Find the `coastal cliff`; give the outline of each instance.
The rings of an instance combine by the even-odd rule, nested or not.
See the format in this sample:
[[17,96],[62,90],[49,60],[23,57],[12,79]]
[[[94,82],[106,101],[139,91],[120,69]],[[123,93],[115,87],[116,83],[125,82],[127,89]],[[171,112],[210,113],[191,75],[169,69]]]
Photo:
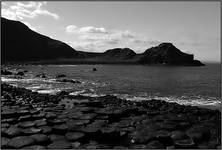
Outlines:
[[197,60],[194,60],[194,55],[185,53],[176,48],[172,43],[163,43],[155,47],[147,49],[144,53],[140,54],[136,54],[132,49],[128,48],[116,48],[107,50],[103,53],[98,53],[78,51],[63,42],[56,40],[40,34],[30,29],[24,24],[18,21],[14,21],[3,18],[1,18],[1,37],[1,59],[2,63],[12,63],[10,62],[19,63],[39,63],[46,64],[51,63],[55,64],[64,63],[73,64],[77,63],[86,64],[155,64],[178,65],[199,66],[203,66],[204,64]]

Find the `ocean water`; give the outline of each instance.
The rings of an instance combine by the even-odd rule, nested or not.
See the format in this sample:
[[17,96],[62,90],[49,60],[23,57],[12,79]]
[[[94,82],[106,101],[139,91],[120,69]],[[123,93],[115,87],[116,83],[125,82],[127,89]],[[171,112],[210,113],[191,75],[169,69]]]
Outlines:
[[[208,64],[202,67],[166,66],[154,66],[132,65],[30,65],[13,67],[10,69],[22,69],[28,71],[27,75],[21,78],[13,76],[8,77],[4,76],[1,77],[2,82],[6,82],[16,86],[24,87],[40,93],[45,93],[54,94],[60,91],[68,91],[72,95],[78,95],[78,94],[90,96],[98,96],[110,94],[121,98],[125,98],[129,100],[148,100],[154,98],[164,100],[170,102],[176,102],[180,104],[200,106],[219,109],[221,102],[220,90],[221,83],[220,68],[220,64]],[[58,74],[66,74],[66,78],[81,81],[81,84],[65,83],[56,81],[55,76]],[[48,78],[37,78],[36,75],[44,72]],[[92,71],[93,68],[97,68],[97,71]]]

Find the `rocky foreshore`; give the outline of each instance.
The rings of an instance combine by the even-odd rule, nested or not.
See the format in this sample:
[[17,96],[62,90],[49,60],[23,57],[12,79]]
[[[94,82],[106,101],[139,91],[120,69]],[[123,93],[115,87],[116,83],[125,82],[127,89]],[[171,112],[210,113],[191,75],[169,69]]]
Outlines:
[[61,92],[56,95],[41,94],[22,88],[15,87],[2,83],[1,86],[1,148],[4,149],[94,149],[148,149],[154,148],[159,149],[184,149],[188,148],[195,149],[221,149],[221,113],[217,110],[211,110],[197,107],[180,105],[176,103],[170,103],[159,100],[154,100],[135,102],[119,99],[113,96],[96,97],[72,96],[65,92]]

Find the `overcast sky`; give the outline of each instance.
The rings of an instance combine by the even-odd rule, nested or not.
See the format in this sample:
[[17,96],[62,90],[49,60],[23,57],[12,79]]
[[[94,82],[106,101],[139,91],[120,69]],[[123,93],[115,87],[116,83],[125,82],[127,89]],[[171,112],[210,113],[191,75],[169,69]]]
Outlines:
[[13,20],[17,20],[21,21],[31,28],[31,29],[55,39],[65,42],[77,50],[102,52],[108,49],[118,47],[127,47],[132,48],[135,52],[140,53],[153,46],[157,46],[160,42],[171,42],[182,51],[194,54],[196,59],[204,61],[220,61],[220,2],[144,2],[129,2],[125,1],[121,2],[86,2],[70,2],[72,1],[64,2],[60,1],[54,2],[22,2],[1,2],[2,6],[1,13],[3,17]]

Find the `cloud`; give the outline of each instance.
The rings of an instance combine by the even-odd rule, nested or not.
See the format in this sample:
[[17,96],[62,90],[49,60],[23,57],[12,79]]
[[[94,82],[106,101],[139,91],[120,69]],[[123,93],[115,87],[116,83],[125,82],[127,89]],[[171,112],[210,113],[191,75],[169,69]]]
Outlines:
[[66,32],[68,33],[72,33],[76,32],[77,26],[73,25],[68,25],[66,28]]
[[69,33],[81,33],[79,34],[83,33],[81,34],[96,33],[101,34],[108,33],[108,32],[105,28],[101,27],[97,28],[99,27],[88,26],[79,28],[76,27],[78,26],[72,25],[68,25],[66,28],[66,32]]
[[142,52],[148,48],[152,46],[155,46],[161,43],[159,40],[155,40],[146,38],[140,35],[135,33],[128,30],[106,29],[108,28],[100,27],[87,26],[85,27],[78,27],[75,25],[68,25],[65,29],[66,33],[70,34],[68,35],[73,35],[73,42],[68,42],[70,46],[71,46],[75,49],[83,51],[91,51],[103,52],[108,49],[119,47],[128,47],[133,49],[138,52]]
[[44,16],[48,16],[53,18],[57,20],[59,17],[58,15],[47,10],[41,7],[47,4],[46,2],[27,2],[29,3],[21,2],[15,2],[11,3],[10,1],[10,5],[6,2],[2,2],[3,5],[2,6],[1,12],[3,17],[14,20],[24,20],[26,18],[30,18],[32,19],[42,15]]
[[82,33],[108,33],[105,28],[102,27],[98,28],[91,26],[86,26],[88,27],[83,27],[79,29],[79,32]]

